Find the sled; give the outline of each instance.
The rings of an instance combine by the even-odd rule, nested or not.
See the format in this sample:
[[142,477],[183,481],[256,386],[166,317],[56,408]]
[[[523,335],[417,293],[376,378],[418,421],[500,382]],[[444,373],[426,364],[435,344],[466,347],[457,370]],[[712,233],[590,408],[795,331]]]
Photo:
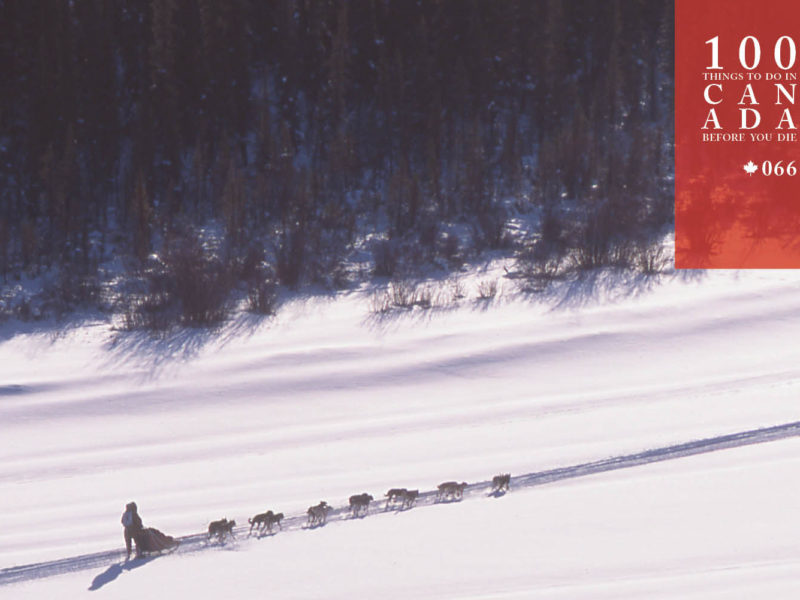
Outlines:
[[136,537],[137,557],[140,558],[150,556],[154,556],[171,553],[179,546],[180,542],[171,536],[165,534],[154,528],[145,528],[140,535]]

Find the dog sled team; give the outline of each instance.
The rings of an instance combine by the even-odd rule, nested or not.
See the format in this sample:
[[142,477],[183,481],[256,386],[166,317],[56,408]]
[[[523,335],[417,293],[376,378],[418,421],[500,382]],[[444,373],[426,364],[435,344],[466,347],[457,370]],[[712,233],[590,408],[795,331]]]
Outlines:
[[[127,559],[130,559],[133,541],[136,545],[136,557],[174,550],[179,545],[179,541],[153,528],[144,528],[135,503],[129,502],[122,517],[127,554]],[[249,528],[248,537],[252,535],[254,530],[258,536],[274,533],[273,527],[277,525],[278,529],[282,530],[283,513],[267,510],[248,519]],[[420,496],[419,489],[393,488],[386,492],[384,511],[391,509],[405,510],[413,507]],[[207,542],[215,538],[219,544],[224,544],[227,539],[235,539],[236,521],[225,518],[208,523]],[[444,502],[461,501],[468,484],[464,482],[449,481],[438,485],[434,502]],[[312,528],[325,525],[329,514],[333,509],[325,500],[307,509],[307,527]],[[354,518],[366,516],[369,512],[370,503],[375,500],[368,492],[349,496],[349,514]],[[511,475],[506,473],[493,476],[490,495],[500,495],[509,490]]]

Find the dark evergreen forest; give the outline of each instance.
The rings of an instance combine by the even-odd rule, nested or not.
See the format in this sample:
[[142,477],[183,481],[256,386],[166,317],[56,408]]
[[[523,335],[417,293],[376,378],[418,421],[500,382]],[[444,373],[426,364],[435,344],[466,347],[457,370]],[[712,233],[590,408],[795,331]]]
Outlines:
[[[101,301],[110,280],[106,266],[115,262],[115,287],[131,327],[167,325],[171,309],[191,324],[218,321],[234,289],[245,290],[253,310],[272,311],[276,287],[344,287],[363,276],[408,277],[437,265],[454,270],[483,252],[501,251],[517,258],[517,273],[529,279],[606,266],[653,269],[661,258],[651,245],[673,222],[673,4],[665,0],[0,0],[0,280],[8,292],[15,283],[50,273],[52,304],[64,310]],[[27,303],[14,314],[29,317]],[[511,228],[514,218],[529,226]]]

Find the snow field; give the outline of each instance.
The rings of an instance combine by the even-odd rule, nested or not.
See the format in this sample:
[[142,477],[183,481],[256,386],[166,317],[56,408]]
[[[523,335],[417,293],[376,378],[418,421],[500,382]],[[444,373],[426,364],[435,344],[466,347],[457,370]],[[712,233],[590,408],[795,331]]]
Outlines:
[[[136,499],[145,523],[174,536],[201,532],[210,520],[227,517],[242,523],[267,508],[294,515],[323,499],[341,506],[349,495],[366,491],[378,498],[390,487],[430,489],[443,480],[482,481],[500,472],[528,473],[704,438],[799,420],[800,304],[797,275],[785,272],[722,273],[696,281],[675,277],[658,286],[636,285],[626,294],[566,295],[536,302],[508,294],[491,304],[466,303],[458,310],[378,318],[366,312],[367,292],[292,302],[272,321],[240,316],[219,333],[186,332],[163,339],[110,332],[105,324],[92,324],[62,333],[18,333],[0,344],[0,515],[0,569],[122,547],[120,516],[125,503]],[[510,597],[733,597],[749,589],[761,597],[791,597],[797,573],[797,440],[785,440],[511,492],[506,497],[419,509],[241,543],[228,549],[165,557],[122,572],[100,587],[109,598],[142,598],[162,588],[181,597],[218,597],[234,581],[237,598],[260,598],[267,590],[280,597]],[[44,598],[83,595],[99,572],[74,573],[3,588],[21,598]]]
[[427,598],[695,598],[788,597],[800,590],[800,561],[796,496],[773,493],[778,488],[800,490],[800,440],[795,439],[683,459],[511,492],[500,498],[471,498],[459,503],[422,507],[402,512],[374,513],[364,519],[337,521],[313,530],[286,532],[264,539],[247,539],[193,554],[164,557],[115,575],[113,569],[74,573],[12,587],[15,599],[42,598],[49,592],[68,599],[92,595],[88,588],[98,579],[103,596],[114,600],[154,595],[163,589],[190,598],[222,597],[259,598],[265,594],[288,598],[406,597]]

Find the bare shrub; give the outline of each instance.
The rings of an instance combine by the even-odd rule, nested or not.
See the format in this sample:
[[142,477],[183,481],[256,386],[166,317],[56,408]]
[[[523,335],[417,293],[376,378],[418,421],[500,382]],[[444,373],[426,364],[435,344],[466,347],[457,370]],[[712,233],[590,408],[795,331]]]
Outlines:
[[432,285],[423,285],[408,279],[391,281],[384,291],[375,291],[370,297],[369,303],[370,311],[374,313],[386,313],[396,309],[410,309],[416,306],[424,309],[428,309],[448,303],[447,297],[443,299],[441,293]]
[[266,261],[263,249],[259,247],[254,247],[249,250],[242,263],[240,278],[245,281],[247,288],[247,310],[256,314],[271,315],[275,313],[277,305],[278,285],[274,271]]
[[462,299],[466,297],[466,290],[463,282],[461,278],[454,276],[449,281],[449,286],[452,299],[455,301]]
[[556,251],[551,251],[545,243],[538,241],[537,242],[523,249],[517,254],[515,266],[517,273],[522,277],[529,280],[534,280],[546,283],[561,276],[564,260],[564,256]]
[[610,264],[609,257],[609,249],[608,245],[597,239],[588,232],[583,231],[573,237],[571,241],[569,253],[569,259],[570,265],[573,269],[586,271]]
[[142,270],[128,281],[121,302],[123,327],[128,330],[144,329],[154,331],[166,330],[170,325],[179,322],[179,314],[177,305],[171,292],[171,283],[167,265],[154,254],[146,263]]
[[673,264],[672,254],[663,246],[659,242],[654,244],[642,244],[636,247],[632,262],[636,270],[647,275],[652,275],[665,272],[671,268]]
[[635,243],[629,240],[616,240],[610,247],[608,251],[607,265],[624,269],[629,269],[633,267],[635,257],[636,247]]
[[173,294],[180,304],[181,320],[184,324],[205,326],[219,323],[227,317],[230,307],[228,303],[229,294],[233,286],[233,280],[227,268],[219,258],[205,251],[196,240],[191,240],[181,245],[167,257],[173,285]]
[[454,306],[465,296],[464,286],[460,279],[456,278],[451,278],[445,282],[429,288],[432,293],[432,307],[442,309]]
[[247,252],[241,260],[239,271],[239,277],[244,281],[249,282],[265,275],[264,270],[266,262],[265,252],[263,246],[255,244],[248,248]]
[[271,315],[275,314],[277,305],[277,285],[273,278],[266,277],[251,279],[248,283],[247,307],[250,312],[265,315]]
[[570,229],[562,215],[557,212],[551,205],[545,205],[541,217],[540,229],[536,238],[525,243],[519,244],[515,257],[514,275],[525,280],[524,288],[533,291],[543,291],[552,280],[562,277],[572,261],[568,261],[568,234]]
[[145,329],[152,331],[162,331],[167,329],[177,321],[176,312],[171,310],[171,303],[167,301],[166,297],[156,294],[149,294],[139,297],[130,297],[124,308],[122,315],[123,328],[129,330]]
[[369,305],[370,312],[384,314],[390,312],[393,307],[390,295],[387,290],[377,290],[370,296]]
[[316,216],[308,226],[304,271],[305,277],[310,281],[330,288],[343,289],[347,287],[350,281],[347,265],[347,256],[355,236],[355,217],[351,210],[343,208],[340,202],[327,201],[324,205],[320,215]]
[[483,280],[478,283],[478,294],[480,299],[484,300],[488,300],[492,299],[497,295],[498,287],[498,279],[489,279],[487,280]]
[[564,276],[563,260],[559,257],[555,256],[546,256],[527,264],[527,270],[524,274],[526,283],[523,287],[526,291],[541,292],[545,290],[551,282]]
[[208,326],[216,324],[227,318],[230,308],[229,298],[234,282],[231,265],[227,265],[212,251],[205,248],[196,236],[192,235],[177,244],[161,258],[153,257],[140,272],[133,290],[127,295],[122,312],[123,326],[129,329],[141,329],[162,330],[177,324],[193,326]]
[[417,293],[417,288],[416,284],[409,280],[398,280],[390,282],[389,291],[393,306],[400,308],[412,308],[416,303],[418,298]]
[[433,307],[434,295],[433,290],[431,286],[426,285],[424,286],[418,286],[415,291],[415,305],[427,309]]

